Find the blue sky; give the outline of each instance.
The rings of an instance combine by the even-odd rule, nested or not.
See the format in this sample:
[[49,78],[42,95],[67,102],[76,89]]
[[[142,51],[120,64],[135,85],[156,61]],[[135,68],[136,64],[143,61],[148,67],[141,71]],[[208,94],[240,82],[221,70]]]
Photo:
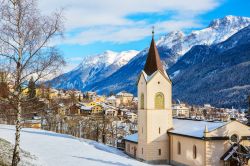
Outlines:
[[158,39],[160,35],[164,35],[170,31],[177,30],[181,30],[187,33],[193,30],[200,29],[208,26],[209,22],[214,19],[223,17],[227,15],[245,16],[250,17],[249,6],[250,8],[250,0],[125,0],[121,1],[117,0],[93,0],[89,1],[85,0],[52,0],[39,0],[39,6],[45,14],[49,13],[59,8],[64,8],[65,24],[65,37],[55,42],[58,47],[65,58],[68,64],[64,71],[72,69],[79,64],[84,56],[89,56],[104,52],[106,50],[118,51],[133,50],[141,50],[149,45],[151,34],[151,27],[155,26],[156,33],[155,38]]

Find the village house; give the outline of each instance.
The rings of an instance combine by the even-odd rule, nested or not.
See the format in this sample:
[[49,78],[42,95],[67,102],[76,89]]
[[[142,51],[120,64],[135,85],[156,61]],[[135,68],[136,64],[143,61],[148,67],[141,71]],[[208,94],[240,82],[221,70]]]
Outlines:
[[120,101],[120,105],[124,105],[125,106],[131,104],[131,103],[133,99],[133,94],[129,93],[125,91],[121,91],[123,92],[120,92],[116,94],[116,99],[117,97]]
[[173,114],[174,117],[178,117],[187,118],[190,116],[190,109],[188,107],[187,108],[185,104],[181,104],[181,103],[179,104],[173,104],[172,108]]
[[136,122],[137,120],[137,116],[138,118],[137,114],[130,112],[126,112],[125,117],[126,118],[130,120],[132,122]]
[[248,162],[248,166],[250,164],[247,157],[241,154],[245,151],[247,151],[250,145],[250,127],[243,124],[235,120],[226,122],[213,122],[177,119],[173,119],[172,114],[172,83],[168,75],[163,67],[153,37],[152,39],[145,66],[139,77],[137,84],[138,92],[138,133],[125,137],[125,152],[129,155],[139,160],[149,163],[159,164],[159,163],[175,165],[179,165],[206,166],[210,165],[217,166],[224,165],[235,166],[237,162],[236,157],[243,157],[242,161]]
[[115,98],[117,97],[113,95],[111,96],[106,99],[106,103],[115,107],[118,107],[120,104],[120,99],[119,98]]
[[27,119],[23,121],[22,126],[22,127],[27,128],[35,128],[40,129],[41,128],[41,124],[42,122],[40,117],[35,117],[31,119]]
[[107,97],[98,95],[93,97],[93,101],[100,103],[101,102],[103,102],[107,99],[105,98]]
[[86,95],[88,99],[93,100],[96,96],[97,95],[96,92],[95,92],[90,91],[86,92]]
[[104,112],[106,116],[110,116],[115,117],[118,115],[118,109],[115,107],[111,105],[109,105],[103,104],[102,107],[103,105]]

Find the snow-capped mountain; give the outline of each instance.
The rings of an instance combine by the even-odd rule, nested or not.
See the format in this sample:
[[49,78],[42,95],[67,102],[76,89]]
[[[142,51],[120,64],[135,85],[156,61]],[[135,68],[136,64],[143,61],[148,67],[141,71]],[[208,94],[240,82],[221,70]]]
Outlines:
[[129,51],[118,52],[110,51],[105,51],[104,53],[93,56],[84,57],[82,61],[76,68],[69,72],[59,76],[48,82],[52,84],[52,86],[56,88],[69,89],[76,89],[83,90],[85,86],[89,84],[103,79],[107,77],[113,73],[118,69],[124,65],[132,58],[137,54],[138,54],[138,51],[133,50],[129,50]]
[[242,17],[232,16],[230,15],[223,18],[213,20],[207,28],[200,30],[194,31],[191,33],[187,35],[180,31],[175,31],[171,32],[164,36],[163,36],[158,40],[157,45],[159,47],[166,47],[171,49],[175,51],[178,55],[183,55],[195,45],[210,45],[218,43],[224,41],[237,32],[241,29],[249,25],[250,23],[250,18],[246,17]]
[[[250,18],[246,17],[230,16],[226,16],[226,17],[214,20],[209,25],[209,26],[203,29],[194,31],[189,34],[184,34],[183,32],[179,31],[170,32],[164,36],[160,37],[157,43],[158,50],[165,68],[169,70],[169,74],[173,77],[178,78],[181,74],[185,79],[185,75],[182,75],[182,69],[186,67],[186,64],[192,65],[193,64],[197,64],[196,61],[201,60],[199,64],[208,60],[212,54],[211,52],[215,51],[218,55],[225,50],[231,50],[237,52],[237,47],[243,43],[248,41],[248,36],[241,36],[241,30],[250,25]],[[123,90],[125,90],[136,94],[136,81],[139,74],[143,68],[147,57],[148,48],[146,48],[132,58],[127,63],[122,66],[116,67],[110,71],[110,64],[105,67],[92,67],[91,69],[85,68],[81,65],[75,70],[66,74],[68,79],[61,84],[60,87],[68,89],[73,88],[86,91],[88,90],[95,91],[102,94],[107,94],[111,92],[117,92]],[[174,97],[178,98],[179,95],[182,95],[183,89],[187,88],[191,85],[185,87],[181,85],[182,90],[178,90],[179,85],[175,82],[173,85],[173,91]],[[222,69],[223,63],[230,59],[236,61],[237,54],[235,54],[233,59],[226,56],[218,56],[225,59],[221,59],[222,66],[219,65],[215,66],[215,71]],[[178,67],[174,64],[182,64],[181,61],[182,57],[186,57],[187,55],[191,57],[190,59],[186,59],[185,65],[178,65]],[[192,52],[192,48],[196,47],[200,48],[202,50],[198,50],[203,54],[196,54],[199,52]],[[205,77],[204,73],[198,73],[203,70],[195,70],[199,76],[198,78]],[[238,55],[245,55],[242,51],[246,51],[245,47],[238,50]],[[208,102],[215,104],[217,104],[214,100],[210,99],[214,96],[212,95]],[[232,84],[228,78],[224,84]],[[200,82],[196,80],[192,82],[194,86]],[[237,79],[242,79],[241,77],[249,77],[243,74]],[[233,38],[234,40],[228,39],[238,33],[240,33]],[[232,67],[232,63],[228,63],[228,68]],[[209,66],[204,65],[201,67],[209,68]],[[216,83],[210,82],[211,87]],[[192,95],[188,91],[186,96]],[[192,100],[187,100],[191,104],[192,104]],[[206,101],[206,98],[199,103]],[[191,78],[193,73],[189,73]],[[219,44],[225,42],[227,44]],[[80,77],[75,75],[82,75]],[[230,101],[230,94],[228,99]],[[215,48],[214,45],[218,45]],[[233,85],[237,87],[237,84]],[[237,71],[236,67],[235,71]]]
[[250,24],[249,26],[241,30],[225,41],[211,46],[201,45],[195,46],[178,60],[167,72],[172,76],[173,90],[173,97],[189,103],[200,105],[206,103],[221,107],[228,107],[247,108],[247,97],[250,93]]
[[[194,31],[186,35],[180,31],[171,32],[166,35],[162,37],[157,41],[157,45],[161,59],[165,65],[166,69],[170,68],[174,64],[187,52],[194,46],[199,45],[213,45],[224,41],[237,32],[246,26],[250,25],[250,18],[242,17],[226,16],[226,17],[214,20],[210,23],[208,27],[201,30]],[[133,59],[110,76],[103,80],[94,84],[91,84],[86,87],[86,90],[92,90],[96,91],[100,93],[107,93],[110,91],[119,92],[117,91],[126,90],[132,92],[136,95],[136,81],[137,77],[144,66],[146,60],[147,54],[148,49],[144,49],[135,57]]]

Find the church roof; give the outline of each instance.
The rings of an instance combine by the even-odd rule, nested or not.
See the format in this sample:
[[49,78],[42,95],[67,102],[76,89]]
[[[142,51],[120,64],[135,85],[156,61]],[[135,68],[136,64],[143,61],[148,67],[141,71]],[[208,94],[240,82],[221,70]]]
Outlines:
[[[202,139],[204,136],[204,129],[206,125],[206,127],[208,131],[206,132],[209,132],[225,125],[231,122],[213,122],[201,121],[189,120],[177,119],[173,119],[173,123],[174,129],[167,132],[174,134],[186,136]],[[136,133],[125,137],[124,140],[137,143],[138,141],[138,133]]]
[[144,68],[144,70],[147,75],[151,75],[152,74],[156,71],[159,70],[163,73],[164,73],[164,71],[160,58],[155,42],[153,37],[151,43],[151,44],[149,49],[147,58]]
[[124,140],[127,140],[128,141],[137,143],[138,141],[138,133],[134,133],[136,134],[129,135],[124,138]]
[[174,129],[167,132],[175,134],[188,136],[193,137],[202,138],[204,135],[204,130],[205,126],[207,128],[207,132],[209,132],[225,125],[230,122],[215,122],[201,121],[189,120],[177,119],[173,119]]

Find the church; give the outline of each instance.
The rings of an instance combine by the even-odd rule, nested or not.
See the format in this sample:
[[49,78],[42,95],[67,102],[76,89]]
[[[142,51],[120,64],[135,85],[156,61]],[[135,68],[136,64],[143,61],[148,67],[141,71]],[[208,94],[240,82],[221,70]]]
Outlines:
[[154,35],[153,35],[146,62],[144,67],[139,76],[137,84],[138,92],[138,133],[124,137],[125,145],[125,153],[132,157],[144,162],[154,164],[186,165],[195,166],[220,166],[224,165],[228,166],[237,165],[236,157],[241,161],[239,162],[250,165],[249,156],[243,155],[246,150],[248,154],[250,146],[250,127],[235,120],[232,120],[228,122],[213,122],[189,120],[175,119],[172,116],[172,81],[163,67],[154,39]]

